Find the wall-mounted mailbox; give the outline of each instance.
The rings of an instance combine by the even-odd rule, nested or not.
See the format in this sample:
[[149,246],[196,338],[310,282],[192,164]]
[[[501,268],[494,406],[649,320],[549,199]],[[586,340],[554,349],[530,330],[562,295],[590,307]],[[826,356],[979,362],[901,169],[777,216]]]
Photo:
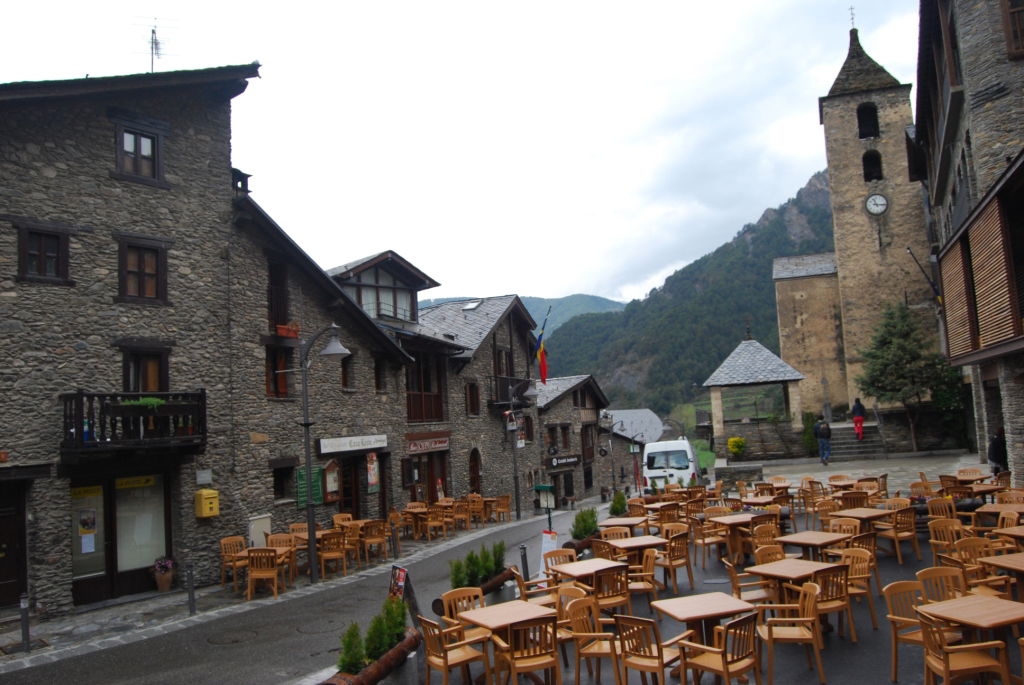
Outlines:
[[211,489],[200,489],[195,492],[195,514],[197,518],[205,518],[219,516],[219,492]]

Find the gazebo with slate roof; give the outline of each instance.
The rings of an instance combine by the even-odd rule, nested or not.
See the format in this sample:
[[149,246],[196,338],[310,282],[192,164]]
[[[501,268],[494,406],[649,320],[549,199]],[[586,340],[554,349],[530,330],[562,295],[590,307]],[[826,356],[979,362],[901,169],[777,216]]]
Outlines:
[[[794,425],[801,425],[801,408],[799,382],[806,377],[755,340],[749,339],[741,342],[702,385],[710,390],[713,428],[714,436],[726,436],[722,398],[722,387],[782,384],[786,411]],[[716,451],[723,452],[725,448],[725,440],[716,445]]]

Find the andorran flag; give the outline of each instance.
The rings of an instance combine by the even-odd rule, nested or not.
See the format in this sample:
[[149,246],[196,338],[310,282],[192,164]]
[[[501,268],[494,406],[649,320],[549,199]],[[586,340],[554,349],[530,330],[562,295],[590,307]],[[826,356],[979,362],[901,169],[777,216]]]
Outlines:
[[546,385],[547,373],[547,364],[546,353],[543,340],[544,332],[548,318],[550,314],[550,306],[548,312],[542,325],[539,333],[535,349],[535,352],[538,363],[539,373],[541,383]]

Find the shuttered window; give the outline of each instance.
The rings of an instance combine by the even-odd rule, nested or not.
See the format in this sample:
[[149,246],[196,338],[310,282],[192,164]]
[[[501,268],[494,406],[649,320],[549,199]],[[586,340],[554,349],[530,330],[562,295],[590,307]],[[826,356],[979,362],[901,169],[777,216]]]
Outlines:
[[978,325],[979,343],[984,348],[1003,342],[1020,334],[1020,324],[1015,315],[1016,300],[1010,280],[1010,265],[1006,248],[1009,242],[1005,237],[998,199],[987,206],[968,231]]
[[973,302],[970,291],[970,282],[962,241],[953,244],[942,258],[940,264],[948,352],[951,359],[975,351],[977,338]]

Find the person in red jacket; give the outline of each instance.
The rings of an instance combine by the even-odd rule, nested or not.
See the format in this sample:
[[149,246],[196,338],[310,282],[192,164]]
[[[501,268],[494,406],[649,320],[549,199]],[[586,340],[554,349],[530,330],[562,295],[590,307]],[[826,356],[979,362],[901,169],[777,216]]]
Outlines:
[[860,398],[856,398],[850,412],[853,420],[854,430],[858,440],[863,440],[864,434],[863,429],[863,425],[866,414],[866,410],[864,406],[861,402]]

